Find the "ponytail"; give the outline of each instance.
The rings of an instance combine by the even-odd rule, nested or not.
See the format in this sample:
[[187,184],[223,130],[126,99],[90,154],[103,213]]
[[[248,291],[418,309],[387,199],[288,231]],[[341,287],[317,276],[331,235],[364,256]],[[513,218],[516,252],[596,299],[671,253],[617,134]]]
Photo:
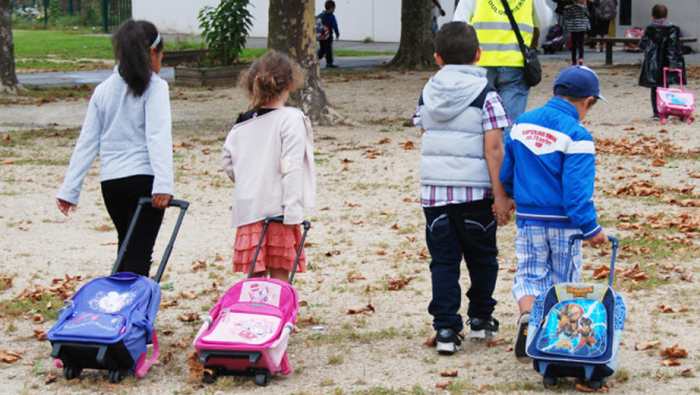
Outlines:
[[300,89],[303,85],[305,77],[305,73],[297,63],[289,56],[280,52],[270,51],[255,61],[248,71],[242,74],[239,80],[239,85],[241,85],[251,99],[251,108],[258,109],[274,100],[288,87],[292,92]]
[[151,48],[155,48],[159,52],[163,50],[164,44],[162,39],[156,28],[152,23],[142,20],[139,21],[129,20],[122,24],[112,38],[119,73],[126,83],[133,94],[138,97],[143,95],[149,84],[152,72],[151,57]]

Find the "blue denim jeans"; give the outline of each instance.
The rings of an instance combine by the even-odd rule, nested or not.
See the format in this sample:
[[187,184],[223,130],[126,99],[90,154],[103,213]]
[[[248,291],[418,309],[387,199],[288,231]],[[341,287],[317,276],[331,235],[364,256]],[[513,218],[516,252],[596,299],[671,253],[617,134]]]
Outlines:
[[433,317],[433,329],[450,328],[456,331],[463,330],[463,321],[459,311],[461,303],[461,288],[459,283],[462,258],[464,257],[469,274],[471,284],[466,295],[469,300],[467,315],[472,318],[486,318],[490,317],[497,302],[492,296],[495,288],[498,272],[496,235],[497,225],[492,212],[492,200],[482,200],[474,202],[436,207],[424,207],[424,214],[426,218],[426,241],[432,260],[430,264],[432,283],[432,299],[427,310]]
[[[515,123],[518,117],[526,110],[530,89],[524,81],[524,73],[522,68],[514,67],[486,67],[488,83],[493,86],[497,90],[503,101],[506,110],[510,118],[512,123]],[[510,132],[510,127],[502,130],[502,140],[505,146],[506,139]]]

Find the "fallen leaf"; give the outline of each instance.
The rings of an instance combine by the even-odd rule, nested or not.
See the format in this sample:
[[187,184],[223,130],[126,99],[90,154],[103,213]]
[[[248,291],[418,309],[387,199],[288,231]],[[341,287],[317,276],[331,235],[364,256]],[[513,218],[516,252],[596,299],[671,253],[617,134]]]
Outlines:
[[403,288],[410,283],[410,281],[415,278],[413,277],[401,277],[397,278],[388,278],[387,281],[387,289],[390,290],[394,291],[399,290]]
[[351,315],[358,314],[362,313],[366,315],[371,315],[376,311],[370,302],[369,304],[365,305],[356,306],[356,307],[348,309],[345,314],[347,315]]
[[607,266],[603,265],[598,268],[594,269],[593,274],[593,278],[596,279],[600,279],[608,277],[610,273],[610,268]]
[[391,216],[396,215],[396,212],[393,210],[384,210],[380,212],[380,215],[384,215]]
[[670,359],[670,358],[668,359],[664,359],[661,364],[664,366],[670,367],[671,366],[677,366],[681,365],[681,362],[675,359]]
[[436,388],[447,388],[453,383],[450,381],[446,382],[444,382],[436,383]]
[[45,380],[45,384],[50,384],[56,382],[58,378],[57,376],[49,374],[50,375],[47,375]]
[[187,381],[192,382],[198,383],[202,381],[204,374],[204,369],[203,365],[199,362],[199,358],[196,351],[187,354],[188,363],[189,369],[189,375]]
[[361,274],[356,274],[348,277],[348,281],[352,283],[358,280],[366,280],[366,277]]
[[223,261],[225,259],[218,253],[216,253],[215,260],[217,262]]
[[32,316],[32,321],[39,323],[43,323],[44,321],[44,319],[42,315],[38,313],[37,313]]
[[178,319],[183,322],[192,322],[198,319],[199,317],[197,313],[195,312],[191,312],[193,313],[189,313],[182,315],[179,316]]
[[340,255],[340,251],[336,250],[331,251],[327,252],[324,254],[329,257],[336,255]]
[[186,299],[196,299],[197,297],[197,295],[192,291],[188,291],[186,292],[184,291],[179,295]]
[[664,348],[659,350],[659,357],[680,358],[684,358],[688,356],[687,350],[681,348],[677,348],[679,347],[678,341],[670,347]]
[[458,375],[458,370],[444,370],[441,374],[442,377],[457,377]]
[[192,267],[191,269],[194,273],[195,272],[201,269],[205,269],[207,267],[207,263],[205,261],[197,260],[192,262]]
[[3,160],[2,164],[7,165],[16,163],[15,162],[15,160],[13,159],[7,159]]
[[22,358],[23,351],[19,351],[3,349],[4,350],[0,350],[0,361],[7,363],[13,363]]
[[661,342],[659,341],[649,341],[647,342],[639,343],[635,345],[635,349],[638,351],[646,350],[657,346],[661,344]]
[[504,337],[500,337],[498,338],[490,338],[486,341],[486,345],[489,347],[492,347],[505,341],[505,339]]
[[427,346],[432,346],[430,347],[436,346],[436,341],[437,335],[434,331],[429,337],[423,344]]
[[577,382],[575,386],[578,391],[583,392],[595,392],[597,391],[585,385],[578,383]]
[[378,255],[383,256],[387,254],[385,250],[378,250],[374,252],[376,253],[374,254]]
[[379,140],[378,144],[386,144],[391,142],[392,140],[391,138],[385,137],[387,138],[383,138]]
[[173,357],[173,353],[170,351],[164,356],[163,360],[163,364],[165,365],[169,364]]
[[161,301],[160,306],[164,308],[174,307],[178,306],[178,301],[176,298],[175,300],[167,301],[165,300]]

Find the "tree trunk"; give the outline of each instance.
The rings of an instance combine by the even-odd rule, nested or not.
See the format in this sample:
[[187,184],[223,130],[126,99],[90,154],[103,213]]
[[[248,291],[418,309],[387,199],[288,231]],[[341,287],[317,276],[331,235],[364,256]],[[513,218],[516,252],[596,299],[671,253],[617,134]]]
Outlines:
[[431,23],[431,14],[432,0],[402,0],[401,25],[401,34],[398,52],[388,65],[409,70],[426,68],[436,65],[433,57],[434,51],[434,41],[432,36]]
[[9,0],[0,0],[0,83],[1,81],[0,93],[5,92],[14,93],[18,90],[24,90],[24,88],[20,85],[15,72],[14,45],[12,34],[11,8]]
[[286,53],[296,60],[307,73],[307,77],[304,86],[301,91],[290,96],[291,104],[302,109],[314,124],[328,125],[336,122],[334,112],[330,109],[328,100],[323,88],[316,51],[315,20],[315,0],[270,0],[268,36],[268,49]]

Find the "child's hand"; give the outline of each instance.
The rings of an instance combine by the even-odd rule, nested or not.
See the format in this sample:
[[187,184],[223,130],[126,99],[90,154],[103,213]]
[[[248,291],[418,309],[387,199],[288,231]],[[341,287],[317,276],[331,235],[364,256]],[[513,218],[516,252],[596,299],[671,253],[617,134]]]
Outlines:
[[605,234],[604,231],[600,230],[602,231],[600,232],[593,237],[589,239],[588,238],[588,243],[593,247],[598,247],[608,242],[608,238]]
[[73,204],[58,198],[57,197],[56,202],[58,209],[66,216],[68,216],[69,209],[71,211],[75,211],[76,207],[77,206]]
[[495,216],[498,222],[499,226],[503,226],[507,225],[512,215],[515,210],[515,204],[513,199],[508,197],[496,197],[493,204],[492,209]]
[[155,208],[160,209],[164,209],[168,207],[169,202],[171,198],[171,196],[167,194],[153,194],[152,199],[152,206]]

